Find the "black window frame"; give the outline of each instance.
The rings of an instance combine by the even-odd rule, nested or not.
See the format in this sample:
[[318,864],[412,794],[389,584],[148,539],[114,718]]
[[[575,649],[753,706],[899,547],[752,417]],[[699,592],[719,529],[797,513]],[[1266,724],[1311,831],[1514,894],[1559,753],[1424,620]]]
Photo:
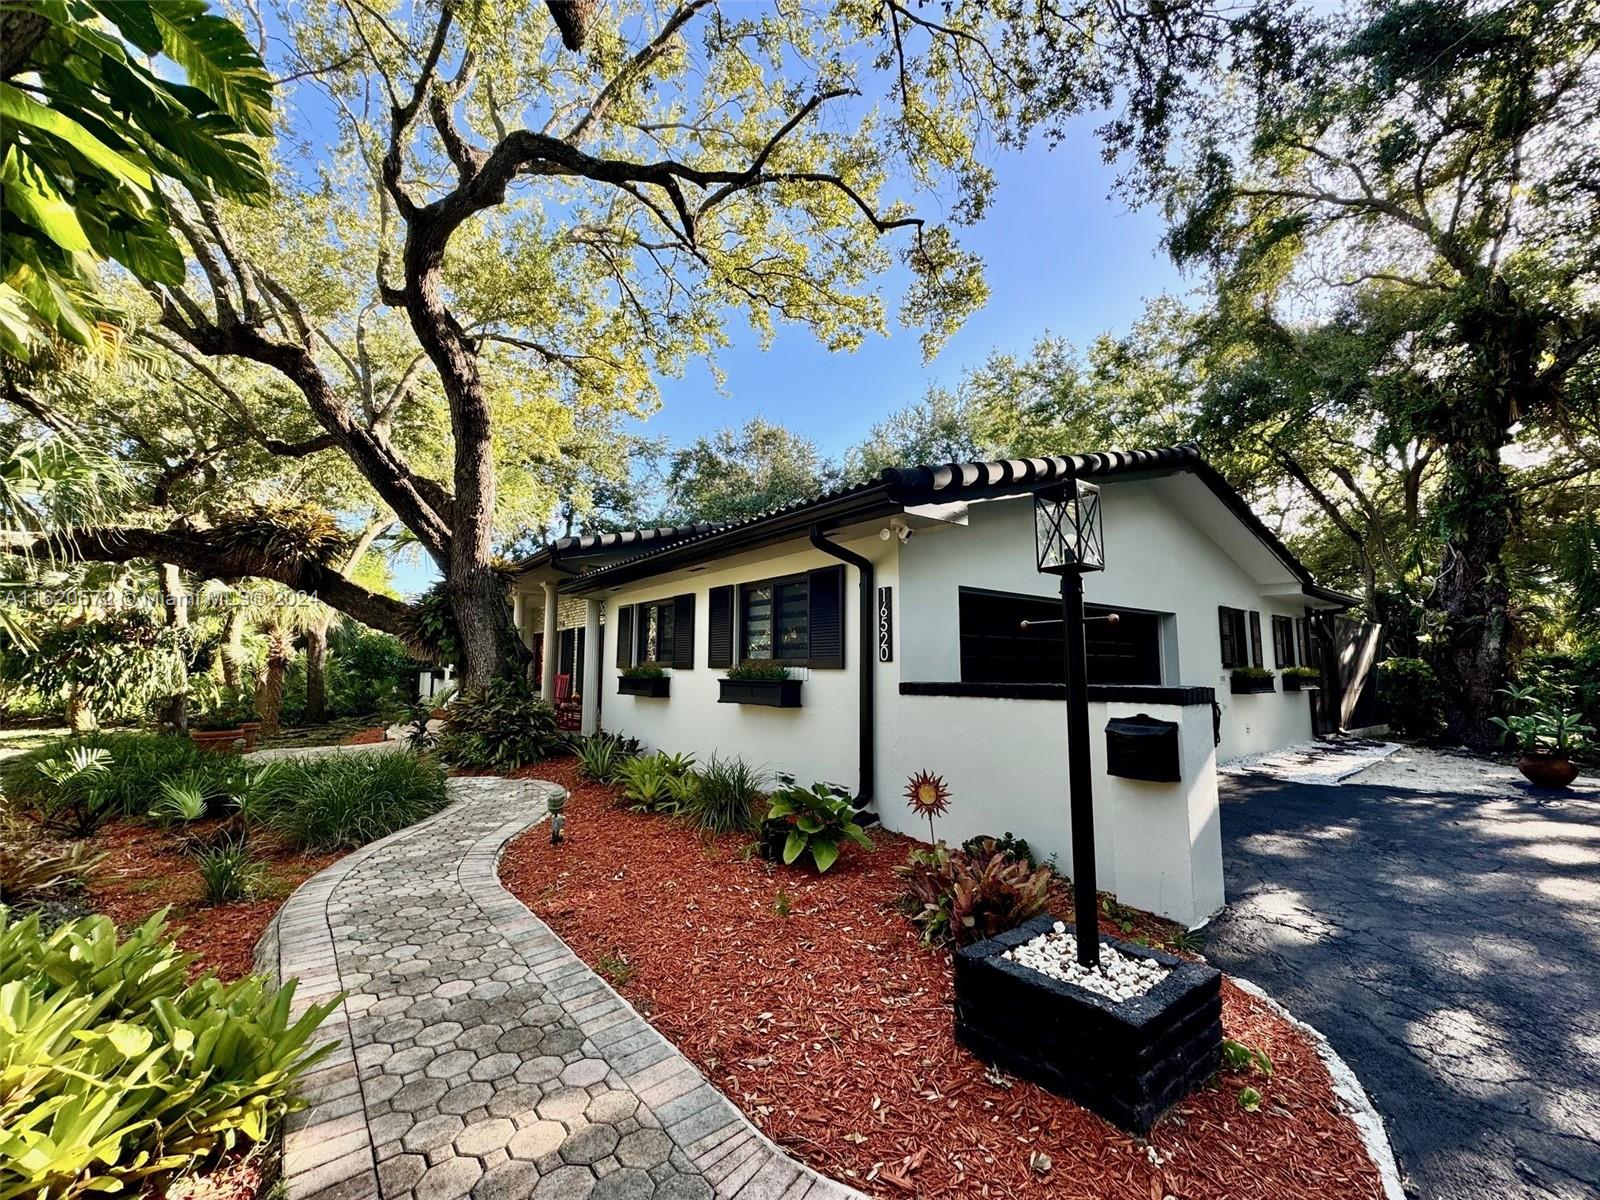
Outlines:
[[[668,596],[634,605],[633,629],[635,641],[633,665],[667,668],[674,665],[676,641],[676,597]],[[647,654],[647,645],[650,634],[650,615],[653,611],[656,615],[657,644],[655,657]],[[670,636],[661,636],[663,617],[671,625]]]
[[[739,661],[774,661],[790,666],[812,666],[811,639],[811,576],[807,571],[745,582],[738,585],[735,594],[736,617],[735,638]],[[778,623],[779,589],[792,587],[798,584],[805,587],[804,609],[806,625],[804,654],[782,655],[778,653]],[[749,652],[749,595],[763,588],[770,589],[771,628],[769,632],[772,653],[765,655],[754,655]]]
[[[1061,683],[1064,671],[1060,620],[1062,607],[1059,597],[962,586],[958,590],[958,669],[962,683]],[[1145,670],[1134,679],[1127,672],[1112,669],[1122,664],[1112,660],[1096,660],[1092,643],[1112,640],[1111,626],[1096,624],[1086,628],[1086,665],[1089,684],[1160,686],[1165,682],[1167,652],[1164,622],[1175,614],[1103,603],[1085,604],[1085,615],[1099,616],[1115,612],[1126,619],[1118,626],[1126,632],[1136,625],[1148,629],[1148,643],[1141,658]],[[997,601],[1012,608],[1005,621],[1018,620],[1019,626],[988,630],[972,627],[973,611],[985,601]],[[1028,630],[1019,628],[1023,610],[1042,623]],[[1001,653],[984,654],[985,645],[1001,647]],[[1006,664],[1025,663],[1024,668],[1007,669]]]

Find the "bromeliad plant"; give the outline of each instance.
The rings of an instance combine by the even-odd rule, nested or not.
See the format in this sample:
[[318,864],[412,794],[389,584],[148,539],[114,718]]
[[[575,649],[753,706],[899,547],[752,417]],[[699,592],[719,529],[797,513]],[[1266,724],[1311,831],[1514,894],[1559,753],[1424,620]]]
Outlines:
[[1502,731],[1502,741],[1510,741],[1517,749],[1529,754],[1546,754],[1563,757],[1585,747],[1588,738],[1595,734],[1595,728],[1584,723],[1579,713],[1566,710],[1556,705],[1542,702],[1536,689],[1531,687],[1507,687],[1497,693],[1507,697],[1513,710],[1521,708],[1529,711],[1491,718],[1491,723]]
[[616,777],[621,787],[621,798],[635,812],[677,814],[692,800],[696,783],[692,770],[693,757],[680,755],[668,756],[660,753],[626,759],[617,768]]
[[553,709],[523,681],[501,678],[482,689],[459,694],[446,710],[445,727],[437,742],[439,754],[452,765],[509,772],[557,755],[565,746]]
[[971,839],[963,850],[952,850],[941,842],[927,849],[914,849],[907,863],[895,871],[907,884],[906,909],[928,945],[952,942],[961,946],[988,938],[1016,927],[1047,908],[1051,869],[1033,865],[991,838]]
[[855,819],[855,810],[848,797],[840,795],[828,785],[819,782],[805,788],[791,782],[772,792],[766,822],[788,828],[780,856],[785,864],[792,864],[808,852],[818,872],[826,872],[838,860],[844,841],[848,840],[869,851],[873,849],[871,840]]
[[639,746],[635,739],[622,739],[616,735],[602,732],[580,740],[577,747],[579,758],[579,771],[585,778],[602,783],[610,783],[615,781],[623,764],[639,754]]

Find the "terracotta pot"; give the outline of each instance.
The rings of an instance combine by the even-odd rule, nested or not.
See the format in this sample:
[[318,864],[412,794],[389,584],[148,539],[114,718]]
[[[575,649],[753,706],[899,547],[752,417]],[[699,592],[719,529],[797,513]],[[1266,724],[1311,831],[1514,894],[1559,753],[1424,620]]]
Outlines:
[[1519,771],[1537,787],[1551,789],[1565,788],[1578,776],[1578,770],[1566,753],[1546,752],[1527,752],[1518,759]]
[[226,753],[241,753],[248,736],[243,729],[236,728],[225,730],[190,730],[190,737],[200,749],[213,752]]
[[244,737],[244,750],[247,752],[255,749],[258,740],[262,722],[256,721],[244,722],[239,728]]

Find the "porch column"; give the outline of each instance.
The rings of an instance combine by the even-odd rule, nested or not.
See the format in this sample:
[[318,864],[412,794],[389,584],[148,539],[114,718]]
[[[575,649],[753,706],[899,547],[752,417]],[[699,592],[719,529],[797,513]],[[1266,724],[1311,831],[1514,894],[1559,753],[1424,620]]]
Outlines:
[[555,702],[555,682],[559,661],[557,584],[553,579],[543,583],[544,597],[543,667],[541,678],[541,694],[548,701]]
[[526,642],[526,635],[524,627],[526,612],[525,599],[522,592],[514,588],[512,593],[513,615],[513,625],[517,632],[519,639]]
[[581,683],[582,711],[581,732],[585,735],[592,735],[599,731],[600,681],[600,665],[603,653],[601,622],[602,602],[592,597],[586,599],[583,674]]

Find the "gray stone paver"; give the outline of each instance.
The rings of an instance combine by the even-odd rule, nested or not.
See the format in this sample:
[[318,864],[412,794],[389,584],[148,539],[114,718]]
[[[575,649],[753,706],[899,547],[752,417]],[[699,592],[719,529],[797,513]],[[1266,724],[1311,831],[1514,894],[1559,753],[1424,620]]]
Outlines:
[[350,855],[303,885],[280,910],[257,949],[257,966],[282,978],[299,977],[295,1010],[347,993],[321,1031],[339,1044],[300,1089],[311,1105],[287,1123],[282,1170],[287,1200],[333,1200],[354,1195],[385,1200],[713,1200],[756,1200],[802,1194],[810,1200],[847,1200],[860,1194],[803,1167],[761,1135],[703,1076],[497,881],[497,862],[505,842],[544,816],[550,783],[462,776],[449,781],[454,803],[441,814]]

